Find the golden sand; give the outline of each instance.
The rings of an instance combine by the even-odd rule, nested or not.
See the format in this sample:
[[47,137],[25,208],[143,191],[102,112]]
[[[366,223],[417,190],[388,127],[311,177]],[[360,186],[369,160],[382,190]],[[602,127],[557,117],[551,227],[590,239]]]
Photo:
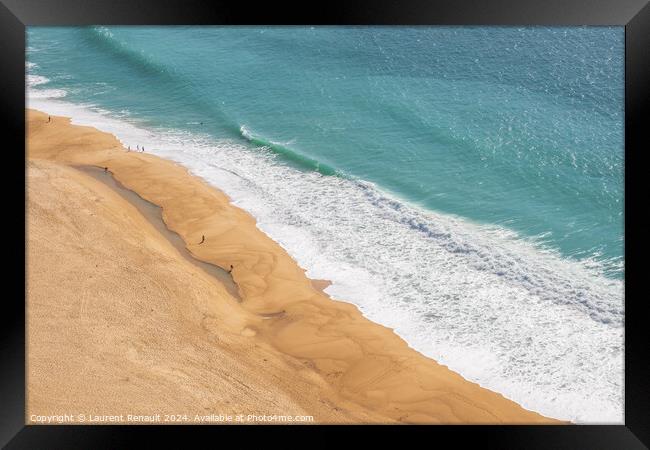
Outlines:
[[[328,280],[310,280],[286,251],[257,228],[253,217],[230,203],[228,197],[179,165],[146,153],[126,151],[115,137],[90,127],[71,125],[69,118],[51,117],[30,109],[27,113],[27,357],[27,422],[33,414],[185,414],[189,416],[217,414],[309,415],[318,423],[556,423],[466,379],[413,350],[394,332],[363,317],[354,305],[329,298],[323,291]],[[187,259],[135,205],[117,191],[74,166],[108,167],[111,176],[146,200],[161,207],[165,226],[180,236],[193,257],[231,271],[240,299],[228,292],[221,281]]]

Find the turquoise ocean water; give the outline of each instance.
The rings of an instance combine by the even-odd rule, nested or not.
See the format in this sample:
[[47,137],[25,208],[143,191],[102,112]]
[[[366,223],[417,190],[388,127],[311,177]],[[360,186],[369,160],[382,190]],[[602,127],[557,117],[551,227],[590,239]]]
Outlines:
[[623,302],[624,36],[623,27],[527,28],[467,27],[92,27],[84,28],[29,28],[27,39],[28,105],[113,132],[127,145],[144,145],[149,151],[178,161],[225,192],[256,217],[260,228],[285,247],[313,277],[331,279],[330,295],[356,303],[368,317],[395,329],[412,346],[475,381],[546,415],[583,422],[622,422],[623,407]]

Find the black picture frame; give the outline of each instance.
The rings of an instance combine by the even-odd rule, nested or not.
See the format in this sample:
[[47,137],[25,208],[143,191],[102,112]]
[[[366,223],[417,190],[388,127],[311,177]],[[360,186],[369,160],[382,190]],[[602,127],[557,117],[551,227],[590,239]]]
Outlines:
[[[313,3],[283,4],[275,2],[252,4],[246,1],[156,0],[106,1],[96,0],[0,0],[0,39],[2,66],[0,71],[1,123],[4,130],[5,156],[12,163],[3,167],[0,175],[6,199],[15,210],[5,212],[4,222],[11,226],[5,237],[7,286],[0,316],[1,333],[0,444],[9,448],[124,448],[143,438],[149,440],[153,437],[169,442],[180,433],[203,439],[225,431],[221,426],[63,426],[25,425],[25,263],[25,227],[25,154],[20,152],[25,144],[25,26],[38,25],[248,24],[371,25],[616,25],[625,27],[625,317],[625,425],[615,426],[585,425],[537,426],[451,426],[373,427],[371,433],[382,438],[391,436],[401,438],[404,432],[419,434],[422,441],[443,438],[457,446],[469,442],[488,448],[553,448],[624,449],[647,448],[650,442],[650,422],[647,347],[649,341],[644,304],[647,297],[638,287],[644,274],[639,263],[647,248],[643,241],[648,222],[643,220],[640,210],[645,185],[641,163],[645,141],[643,117],[649,116],[650,80],[650,6],[646,0],[465,0],[396,2],[392,0],[334,1]],[[349,431],[351,427],[290,426],[292,439],[309,438],[308,443],[334,428]],[[231,425],[227,432],[246,439],[251,429]],[[286,426],[265,426],[261,431],[273,435],[287,430]]]

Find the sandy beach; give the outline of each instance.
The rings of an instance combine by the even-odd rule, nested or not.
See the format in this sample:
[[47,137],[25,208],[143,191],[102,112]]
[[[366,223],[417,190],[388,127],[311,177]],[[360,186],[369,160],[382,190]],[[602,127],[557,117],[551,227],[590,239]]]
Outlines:
[[191,420],[195,415],[230,414],[313,416],[313,423],[543,424],[558,422],[527,410],[502,395],[483,388],[410,348],[393,330],[365,319],[355,306],[324,294],[328,280],[311,280],[285,250],[256,227],[255,218],[232,204],[227,196],[177,164],[143,152],[127,151],[113,135],[88,127],[71,125],[69,119],[27,110],[27,124],[27,384],[27,423],[37,423],[34,417],[60,414],[115,415],[187,414]]

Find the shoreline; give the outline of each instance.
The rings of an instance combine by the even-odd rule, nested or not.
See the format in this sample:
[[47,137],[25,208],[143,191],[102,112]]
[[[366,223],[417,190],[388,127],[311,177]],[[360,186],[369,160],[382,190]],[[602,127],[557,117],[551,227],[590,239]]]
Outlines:
[[[194,258],[225,269],[234,264],[232,276],[239,289],[244,310],[264,319],[258,326],[248,328],[251,339],[266,341],[280,353],[302,360],[336,392],[341,401],[354,404],[393,420],[416,423],[561,423],[525,409],[500,394],[482,388],[414,350],[391,329],[370,321],[352,304],[330,298],[323,290],[328,286],[328,280],[311,280],[285,250],[256,227],[254,218],[231,203],[225,194],[191,174],[178,164],[147,153],[127,152],[115,137],[90,127],[71,125],[69,119],[52,115],[54,122],[46,125],[45,114],[28,109],[28,160],[44,159],[66,165],[92,165],[109,168],[119,183],[145,200],[162,208],[162,218],[167,228],[182,238],[188,251]],[[207,242],[200,246],[196,245],[204,234]]]

